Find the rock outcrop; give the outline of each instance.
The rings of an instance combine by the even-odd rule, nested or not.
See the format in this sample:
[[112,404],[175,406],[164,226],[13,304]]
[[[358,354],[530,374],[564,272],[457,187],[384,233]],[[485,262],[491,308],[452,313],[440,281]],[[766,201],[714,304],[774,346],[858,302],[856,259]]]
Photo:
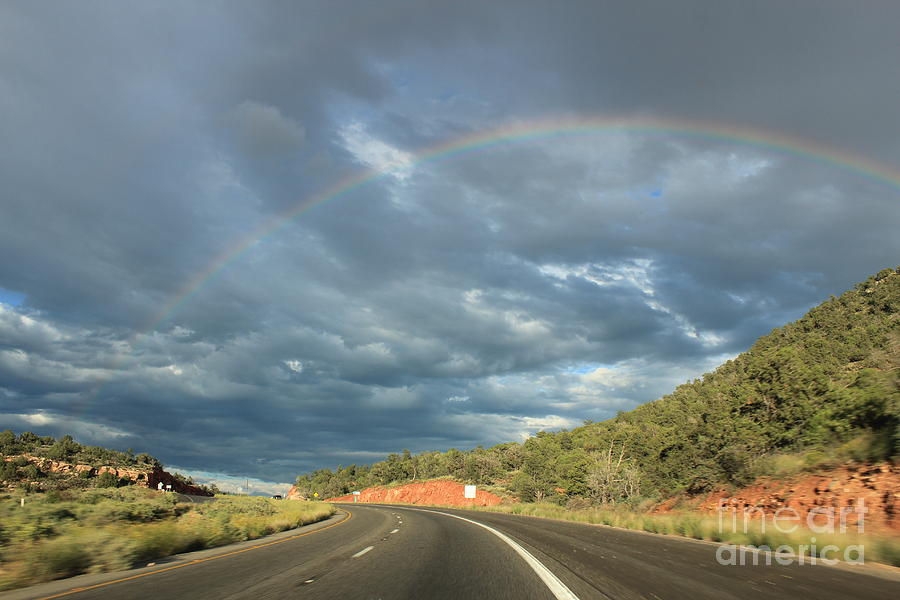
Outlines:
[[158,484],[162,483],[164,487],[171,484],[171,491],[184,494],[204,496],[212,496],[209,492],[199,487],[185,483],[170,473],[157,466],[137,467],[129,467],[95,466],[83,464],[75,464],[25,454],[16,456],[5,457],[4,461],[12,461],[18,458],[23,458],[45,473],[66,474],[74,476],[79,476],[85,473],[90,476],[98,476],[108,472],[120,479],[130,480],[134,484],[141,485],[154,489],[158,489]]
[[303,501],[307,500],[306,496],[299,491],[295,486],[291,486],[284,499],[291,500],[303,500]]
[[[449,480],[432,480],[390,487],[380,486],[364,489],[356,498],[358,502],[419,504],[428,505],[459,506],[486,506],[500,504],[503,499],[496,495],[476,488],[476,498],[464,498],[464,484]],[[333,502],[354,502],[354,494],[328,499]]]

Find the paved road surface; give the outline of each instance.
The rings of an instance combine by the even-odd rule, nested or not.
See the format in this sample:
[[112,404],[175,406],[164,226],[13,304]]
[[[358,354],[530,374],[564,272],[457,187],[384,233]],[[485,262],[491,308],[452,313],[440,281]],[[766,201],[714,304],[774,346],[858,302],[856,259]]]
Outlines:
[[[252,544],[197,553],[149,568],[111,575],[92,575],[0,595],[3,600],[30,600],[55,596],[77,600],[207,599],[211,600],[328,599],[514,599],[518,600],[567,598],[646,598],[650,599],[701,598],[882,599],[900,597],[900,578],[890,571],[790,565],[726,567],[716,564],[714,545],[594,526],[471,511],[412,509],[408,507],[343,505],[348,514],[337,515],[329,521]],[[71,592],[72,588],[100,584],[93,589]],[[478,522],[489,528],[452,517],[450,513]],[[105,585],[110,580],[138,577]]]

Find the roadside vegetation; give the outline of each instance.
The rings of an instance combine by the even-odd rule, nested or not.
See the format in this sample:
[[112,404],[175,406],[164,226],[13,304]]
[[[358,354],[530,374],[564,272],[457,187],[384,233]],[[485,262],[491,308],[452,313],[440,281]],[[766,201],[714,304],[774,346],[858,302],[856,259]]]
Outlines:
[[541,502],[564,506],[575,500],[597,506],[620,502],[633,508],[645,502],[742,486],[763,475],[784,476],[848,462],[896,461],[900,453],[900,268],[883,270],[838,297],[832,297],[799,319],[760,338],[749,350],[700,378],[677,387],[672,393],[601,423],[588,422],[570,431],[541,432],[522,443],[511,442],[467,451],[426,452],[415,455],[406,450],[371,465],[352,465],[320,470],[297,477],[297,488],[308,496],[317,491],[321,497],[336,497],[371,486],[448,476],[469,483],[494,486],[525,502]]
[[256,497],[219,495],[210,503],[177,503],[177,496],[137,486],[82,490],[73,489],[27,494],[0,494],[0,590],[13,588],[83,573],[102,572],[139,566],[169,555],[253,539],[321,520],[333,514],[335,509],[326,503],[278,500]]

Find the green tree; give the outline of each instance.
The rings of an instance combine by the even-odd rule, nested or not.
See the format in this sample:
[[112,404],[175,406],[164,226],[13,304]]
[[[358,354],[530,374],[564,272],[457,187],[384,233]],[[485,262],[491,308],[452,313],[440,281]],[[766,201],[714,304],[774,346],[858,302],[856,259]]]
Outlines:
[[53,444],[46,452],[46,457],[59,461],[66,461],[70,459],[81,450],[81,446],[69,435],[65,435]]
[[8,429],[0,432],[0,456],[16,454],[18,450],[15,433]]

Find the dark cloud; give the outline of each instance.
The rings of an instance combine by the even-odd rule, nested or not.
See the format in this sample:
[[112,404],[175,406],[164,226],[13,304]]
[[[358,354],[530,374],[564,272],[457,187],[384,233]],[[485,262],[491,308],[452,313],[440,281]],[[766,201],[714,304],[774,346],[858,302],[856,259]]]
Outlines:
[[[874,3],[865,12],[837,2],[747,4],[726,2],[538,3],[357,2],[65,7],[23,3],[0,6],[0,165],[0,318],[0,427],[76,434],[85,442],[150,451],[171,465],[218,474],[287,482],[301,470],[370,460],[403,447],[418,451],[489,444],[606,417],[656,397],[746,348],[759,336],[880,269],[897,263],[898,182],[888,167],[867,176],[864,165],[900,163],[896,5]],[[561,115],[574,119],[620,115],[647,116],[677,124],[688,118],[805,139],[806,155],[772,145],[666,130],[588,131],[512,139],[418,162],[417,151],[469,135]],[[208,268],[265,224],[365,168],[376,178],[297,215],[205,277]],[[845,166],[814,155],[854,157]]]
[[233,109],[229,115],[229,123],[235,130],[239,143],[246,152],[252,153],[270,154],[291,151],[302,143],[304,136],[304,131],[301,125],[281,114],[279,110],[273,106],[251,101],[244,101]]

